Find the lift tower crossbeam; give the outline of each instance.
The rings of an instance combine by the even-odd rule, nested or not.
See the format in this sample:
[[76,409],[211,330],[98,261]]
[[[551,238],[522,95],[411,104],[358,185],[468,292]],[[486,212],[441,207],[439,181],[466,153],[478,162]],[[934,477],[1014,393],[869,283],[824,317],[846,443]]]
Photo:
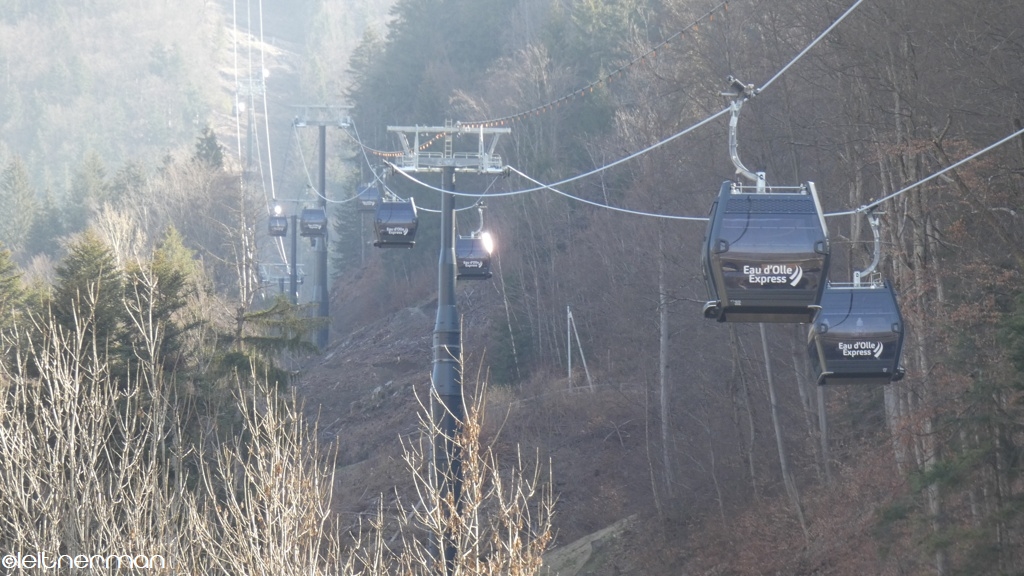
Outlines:
[[[456,171],[483,174],[500,174],[504,169],[500,157],[494,153],[500,135],[510,133],[512,129],[505,127],[473,127],[456,124],[443,126],[388,126],[388,131],[398,133],[403,149],[403,154],[396,168],[408,172],[440,172],[446,167],[454,167]],[[478,135],[478,150],[471,152],[452,152],[450,144],[454,135]],[[428,138],[444,137],[447,144],[444,152],[428,152],[420,150],[424,136]],[[407,134],[413,134],[413,142],[410,146]],[[487,135],[491,137],[488,143]]]

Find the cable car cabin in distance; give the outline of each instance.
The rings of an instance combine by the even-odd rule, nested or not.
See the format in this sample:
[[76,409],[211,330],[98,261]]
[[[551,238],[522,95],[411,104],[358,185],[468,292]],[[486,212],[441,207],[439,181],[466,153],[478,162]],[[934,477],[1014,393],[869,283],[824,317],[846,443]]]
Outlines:
[[287,235],[288,227],[288,217],[281,215],[271,215],[268,220],[268,234],[272,237],[283,237]]
[[327,235],[328,222],[325,208],[305,208],[301,211],[300,222],[300,235],[304,237],[323,237]]
[[378,189],[376,183],[369,183],[363,185],[357,194],[356,205],[358,212],[375,212],[380,201],[381,197]]
[[824,292],[819,311],[809,332],[808,349],[812,369],[819,385],[830,384],[887,384],[901,379],[905,373],[900,363],[904,332],[904,325],[894,291],[888,284],[880,283],[859,286],[830,284]]
[[488,279],[492,277],[491,264],[491,256],[493,245],[489,234],[485,232],[481,234],[475,234],[468,236],[457,236],[455,248],[458,279]]
[[797,187],[770,187],[759,193],[755,187],[745,187],[727,180],[722,185],[718,199],[712,206],[702,254],[702,261],[709,298],[703,309],[704,317],[725,322],[809,323],[815,316],[828,275],[830,256],[826,225],[813,182]]
[[415,239],[418,223],[416,208],[412,198],[405,200],[396,200],[382,199],[376,209],[374,228],[376,239],[373,246],[380,247],[389,247],[412,248],[415,244]]

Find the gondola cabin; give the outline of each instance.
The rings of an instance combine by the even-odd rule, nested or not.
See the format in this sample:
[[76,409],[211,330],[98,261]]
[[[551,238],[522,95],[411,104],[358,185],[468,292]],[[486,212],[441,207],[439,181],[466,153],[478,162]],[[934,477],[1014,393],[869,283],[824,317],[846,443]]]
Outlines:
[[358,193],[355,201],[358,212],[375,212],[380,201],[380,194],[375,183],[371,183],[363,186]]
[[491,254],[493,250],[493,243],[489,233],[475,233],[469,236],[458,236],[455,245],[457,272],[457,279],[488,279],[492,277],[491,264]]
[[405,200],[396,200],[382,199],[376,208],[374,224],[376,239],[373,246],[382,247],[389,247],[412,248],[415,244],[415,239],[418,223],[416,208],[412,198]]
[[723,322],[807,323],[814,318],[827,279],[830,257],[826,226],[813,182],[798,187],[770,188],[761,192],[726,180],[711,210],[702,255],[702,261],[709,297],[703,311],[705,317]]
[[271,237],[283,237],[287,235],[288,229],[288,217],[281,215],[270,215],[268,222],[268,232]]
[[323,237],[327,235],[328,223],[325,209],[321,207],[315,208],[304,208],[301,213],[300,220],[300,235],[304,237]]
[[902,379],[904,372],[900,365],[904,331],[904,325],[894,291],[888,284],[879,283],[857,287],[850,285],[829,285],[824,292],[821,302],[821,309],[814,320],[808,336],[808,351],[813,375],[819,384],[885,384]]

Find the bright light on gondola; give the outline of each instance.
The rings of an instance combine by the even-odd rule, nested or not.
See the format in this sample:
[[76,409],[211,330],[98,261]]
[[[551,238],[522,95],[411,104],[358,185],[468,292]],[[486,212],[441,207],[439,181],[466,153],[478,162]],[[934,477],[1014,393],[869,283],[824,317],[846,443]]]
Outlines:
[[488,232],[484,232],[481,234],[481,238],[484,248],[488,254],[492,254],[494,249],[494,243],[492,235]]

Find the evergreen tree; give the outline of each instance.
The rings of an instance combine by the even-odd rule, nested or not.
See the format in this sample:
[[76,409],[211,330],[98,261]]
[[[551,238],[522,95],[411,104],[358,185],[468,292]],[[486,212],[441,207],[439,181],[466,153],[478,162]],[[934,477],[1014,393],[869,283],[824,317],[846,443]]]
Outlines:
[[82,164],[75,173],[69,197],[65,199],[63,210],[63,221],[65,230],[72,233],[85,229],[92,215],[96,213],[102,204],[110,200],[110,188],[106,178],[106,170],[102,160],[96,151],[90,150],[85,154]]
[[323,325],[320,318],[310,318],[309,306],[299,306],[291,304],[284,294],[279,296],[270,307],[262,310],[248,311],[241,307],[237,309],[236,324],[237,328],[234,333],[222,333],[217,336],[216,345],[226,347],[218,352],[216,364],[206,376],[214,379],[236,374],[265,377],[268,383],[284,386],[289,382],[289,373],[275,364],[280,355],[286,352],[304,354],[311,354],[317,351],[316,346],[308,340],[308,336]]
[[223,168],[223,151],[222,147],[217,140],[216,135],[210,127],[206,126],[203,130],[202,134],[197,138],[195,156],[193,157],[199,162],[207,166],[218,170]]
[[0,330],[5,330],[11,328],[17,312],[21,309],[25,298],[25,291],[21,283],[21,273],[13,261],[9,250],[0,248]]
[[120,352],[126,320],[126,309],[124,303],[124,274],[117,266],[113,254],[98,235],[91,230],[87,230],[68,246],[68,253],[56,268],[56,284],[54,288],[51,304],[55,321],[68,330],[85,327],[86,335],[94,339],[100,347],[110,347],[112,352]]
[[0,203],[12,217],[8,219],[6,224],[0,231],[0,241],[11,251],[18,252],[22,250],[28,238],[37,210],[35,195],[26,166],[19,156],[14,156],[4,169],[0,178]]
[[52,256],[56,254],[60,248],[59,241],[65,234],[63,214],[51,190],[47,189],[44,194],[43,200],[28,231],[26,240],[22,248],[22,253],[29,257],[36,254],[47,254]]
[[128,272],[129,290],[127,307],[141,318],[159,327],[161,335],[157,361],[169,370],[181,369],[184,350],[184,336],[191,329],[197,326],[197,322],[181,317],[180,313],[199,289],[202,273],[192,251],[186,247],[182,235],[172,226],[156,248],[148,265],[133,266]]
[[114,202],[119,204],[132,199],[137,199],[145,202],[144,193],[146,192],[147,176],[144,166],[140,162],[130,161],[121,167],[115,174],[110,184],[110,197]]

